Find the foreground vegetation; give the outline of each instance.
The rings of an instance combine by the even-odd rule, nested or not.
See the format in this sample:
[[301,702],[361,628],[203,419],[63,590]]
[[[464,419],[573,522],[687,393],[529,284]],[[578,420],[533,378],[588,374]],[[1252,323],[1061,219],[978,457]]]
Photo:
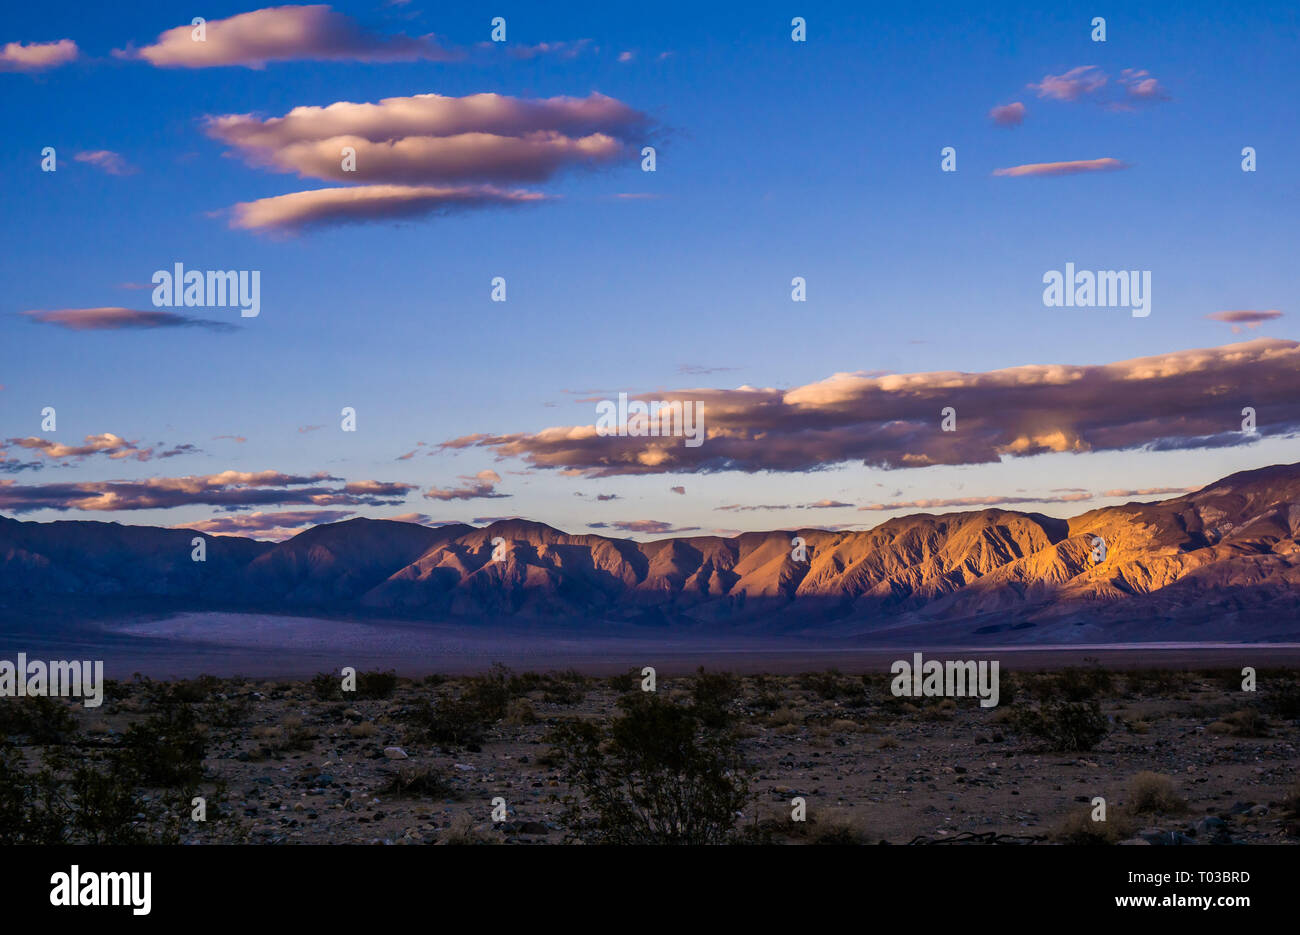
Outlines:
[[[1199,840],[1299,843],[1300,674],[1284,670],[1259,672],[1257,691],[1242,691],[1240,672],[1109,671],[1089,665],[1055,672],[1002,674],[1001,705],[983,710],[973,698],[895,698],[888,673],[733,676],[712,671],[661,680],[646,692],[639,672],[597,679],[576,673],[516,673],[498,666],[475,677],[409,680],[384,672],[360,672],[350,692],[333,673],[302,683],[208,678],[164,683],[142,678],[109,684],[101,709],[50,698],[0,699],[0,843],[123,843],[347,841],[448,844],[517,841],[645,844],[942,842],[946,840],[1177,843]],[[1096,820],[1096,798],[1107,802],[1106,820]]]

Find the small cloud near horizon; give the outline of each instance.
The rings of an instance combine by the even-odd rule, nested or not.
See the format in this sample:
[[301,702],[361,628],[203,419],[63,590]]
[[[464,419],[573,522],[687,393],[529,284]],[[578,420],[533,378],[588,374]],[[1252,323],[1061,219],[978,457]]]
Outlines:
[[167,328],[198,328],[220,332],[238,331],[238,326],[231,323],[207,319],[195,318],[170,312],[151,310],[136,310],[120,307],[96,307],[92,308],[74,308],[51,310],[31,310],[20,313],[36,323],[48,324],[74,331],[131,330]]
[[1005,177],[1054,176],[1093,172],[1117,171],[1129,168],[1128,164],[1111,157],[1097,159],[1028,164],[996,169],[992,172],[992,176]]
[[1240,334],[1243,330],[1258,328],[1262,323],[1283,317],[1283,313],[1278,310],[1228,310],[1211,313],[1205,316],[1206,319],[1230,324],[1233,334]]
[[472,476],[460,476],[460,480],[466,483],[462,486],[455,488],[432,488],[423,494],[425,499],[444,501],[504,498],[512,495],[497,492],[495,488],[501,481],[501,476],[488,468]]

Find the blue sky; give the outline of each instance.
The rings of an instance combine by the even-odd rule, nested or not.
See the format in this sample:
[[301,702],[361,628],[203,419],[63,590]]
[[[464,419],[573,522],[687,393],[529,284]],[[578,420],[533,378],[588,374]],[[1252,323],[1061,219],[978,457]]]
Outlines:
[[[593,398],[741,386],[793,389],[843,373],[985,372],[1033,364],[1097,365],[1295,334],[1299,11],[1292,5],[1151,4],[1119,11],[1084,5],[911,4],[865,11],[852,4],[746,4],[729,11],[688,4],[616,10],[597,4],[428,6],[334,3],[369,34],[425,36],[466,52],[464,61],[270,61],[263,67],[161,67],[112,52],[146,47],[194,14],[168,2],[88,9],[60,2],[8,11],[0,43],[77,42],[74,62],[0,72],[0,117],[10,132],[0,156],[7,218],[0,272],[7,286],[0,318],[0,439],[42,438],[73,448],[104,432],[159,450],[190,443],[200,450],[163,459],[54,454],[9,443],[5,458],[44,465],[0,477],[11,485],[69,484],[265,470],[414,485],[403,503],[329,505],[359,515],[423,514],[436,521],[523,514],[577,532],[594,523],[660,523],[640,529],[756,529],[816,525],[870,526],[899,511],[856,509],[863,504],[1198,486],[1234,470],[1297,459],[1289,412],[1260,407],[1264,440],[1160,452],[1087,444],[1088,450],[890,470],[853,460],[812,470],[668,471],[604,477],[575,476],[481,447],[423,453],[455,437],[593,424]],[[636,154],[523,184],[549,200],[405,220],[334,225],[283,235],[231,227],[232,205],[325,186],[324,181],[254,165],[202,127],[206,115],[282,116],[294,108],[435,93],[455,98],[485,92],[523,100],[603,94],[646,116],[659,166],[644,174]],[[179,261],[188,268],[261,270],[262,315],[241,321],[235,309],[178,309],[238,326],[82,330],[32,320],[29,310],[153,308],[142,282]],[[1041,276],[1071,261],[1085,268],[1151,270],[1152,314],[1139,320],[1124,309],[1044,308]],[[206,522],[219,513],[210,503],[185,503],[162,510],[4,509],[24,519],[84,518],[167,525]],[[993,176],[995,168],[1106,158],[1124,163],[1120,171],[1014,178]],[[1044,96],[1028,86],[1088,65],[1107,83],[1072,100]],[[483,470],[498,472],[491,499],[429,500],[426,489],[458,490]],[[796,505],[824,499],[852,505],[821,510],[718,511],[724,505]],[[1143,99],[1126,93],[1125,68],[1154,77],[1157,92]],[[1027,110],[1020,126],[996,126],[989,109],[1019,101]],[[1238,327],[1205,316],[1231,310],[1282,312]],[[1068,516],[1113,498],[1020,506]],[[125,175],[75,159],[75,154],[108,151],[121,158]],[[507,17],[509,42],[482,50],[495,15]],[[210,24],[259,7],[223,3],[203,11]],[[339,431],[342,406],[358,410],[358,432]],[[957,172],[939,171],[941,147],[957,148]],[[508,302],[489,301],[492,277],[507,278]],[[808,302],[790,301],[791,277],[807,278]],[[1241,147],[1256,147],[1259,171],[1241,172]],[[806,17],[808,41],[790,41],[791,16]],[[57,148],[58,171],[40,172],[42,147]],[[1090,41],[1090,20],[1107,17],[1107,42]],[[57,407],[57,432],[41,432],[42,407]],[[263,504],[236,512],[317,509]],[[560,51],[514,52],[560,42]]]

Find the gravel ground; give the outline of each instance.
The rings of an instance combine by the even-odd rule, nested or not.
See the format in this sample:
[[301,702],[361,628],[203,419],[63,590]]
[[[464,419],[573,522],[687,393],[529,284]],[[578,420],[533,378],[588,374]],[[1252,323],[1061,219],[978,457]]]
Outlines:
[[[1229,673],[1106,673],[1093,669],[1086,680],[1050,673],[1003,674],[1003,704],[983,709],[974,698],[908,700],[891,697],[888,676],[832,673],[740,677],[728,707],[750,775],[750,802],[736,822],[775,843],[999,841],[1013,843],[1071,841],[1070,828],[1115,844],[1300,844],[1300,728],[1285,704],[1298,683],[1295,670],[1262,675],[1257,693],[1243,693]],[[612,679],[571,675],[517,679],[503,717],[487,725],[480,741],[435,744],[413,727],[407,714],[425,698],[463,698],[471,683],[464,679],[398,680],[391,697],[320,699],[310,683],[224,679],[201,683],[115,683],[98,710],[71,705],[79,731],[68,743],[94,751],[112,750],[129,726],[189,697],[206,745],[200,789],[222,820],[176,821],[182,842],[321,843],[562,843],[568,837],[560,798],[570,792],[546,736],[556,724],[572,719],[606,722],[620,712]],[[1065,697],[1063,687],[1098,700],[1109,731],[1094,749],[1054,753],[1022,727],[1017,712]],[[694,677],[660,679],[656,692],[666,700],[690,703]],[[1141,808],[1144,781],[1169,794],[1153,808]],[[31,769],[42,759],[42,747],[16,739]],[[1087,820],[1099,795],[1111,810],[1105,824]],[[790,822],[792,798],[806,800],[808,822]],[[505,821],[493,821],[494,798],[505,799]]]

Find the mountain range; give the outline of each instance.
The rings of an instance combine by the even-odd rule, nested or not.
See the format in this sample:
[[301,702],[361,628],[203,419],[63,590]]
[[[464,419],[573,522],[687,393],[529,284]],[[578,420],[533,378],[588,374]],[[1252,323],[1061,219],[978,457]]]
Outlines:
[[[510,519],[479,528],[461,524],[435,526],[361,518],[318,526],[277,544],[233,536],[206,536],[206,561],[191,559],[193,531],[86,521],[22,522],[0,516],[0,607],[10,619],[73,599],[108,612],[158,604],[169,608],[261,611],[475,621],[622,623],[716,633],[728,628],[835,636],[1016,642],[1300,640],[1300,463],[1240,472],[1179,498],[1102,508],[1068,519],[1001,509],[895,517],[868,531],[793,530],[669,538],[646,542],[595,535],[571,535],[541,523]],[[803,540],[806,561],[798,561],[795,536]]]

